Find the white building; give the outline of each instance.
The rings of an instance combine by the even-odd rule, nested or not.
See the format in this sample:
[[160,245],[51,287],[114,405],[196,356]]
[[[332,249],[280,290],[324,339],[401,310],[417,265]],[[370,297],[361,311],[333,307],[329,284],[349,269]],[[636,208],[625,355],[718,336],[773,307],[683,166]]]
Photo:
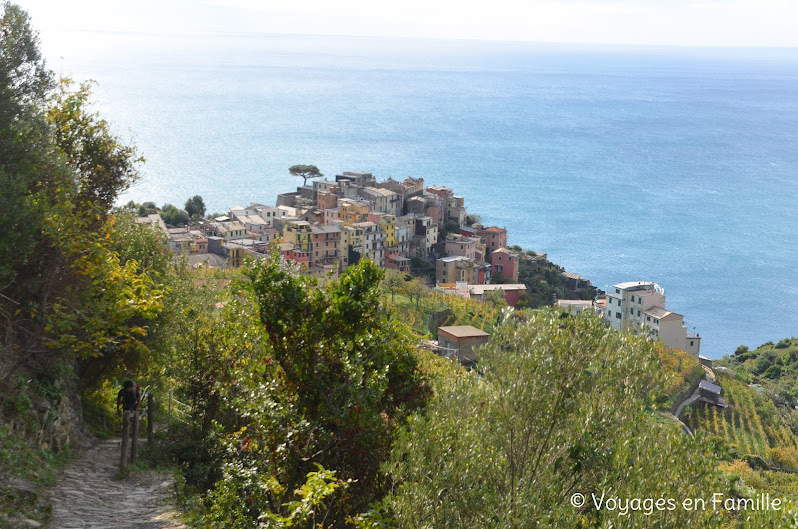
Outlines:
[[683,350],[698,358],[700,349],[700,337],[687,331],[682,315],[665,309],[665,291],[657,283],[638,281],[617,284],[608,290],[604,317],[611,327],[618,330],[640,329],[645,331],[654,339],[660,339],[668,346]]

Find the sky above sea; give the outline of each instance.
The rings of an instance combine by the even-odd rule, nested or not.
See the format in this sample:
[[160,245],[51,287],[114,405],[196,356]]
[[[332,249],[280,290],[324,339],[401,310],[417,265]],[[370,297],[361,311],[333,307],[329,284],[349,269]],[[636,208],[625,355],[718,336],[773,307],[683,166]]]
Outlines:
[[447,185],[463,196],[470,213],[480,214],[486,223],[508,228],[510,242],[542,253],[601,288],[623,281],[652,280],[666,289],[668,309],[684,314],[688,327],[702,336],[702,354],[713,358],[730,353],[741,343],[752,347],[798,334],[798,311],[792,310],[798,295],[798,56],[796,49],[634,47],[260,34],[256,33],[169,37],[159,34],[93,32],[95,47],[49,61],[51,68],[79,79],[95,78],[97,107],[125,140],[134,142],[146,159],[141,181],[122,197],[126,201],[184,204],[191,195],[201,195],[212,212],[251,202],[273,203],[277,193],[292,190],[301,180],[288,176],[288,166],[301,163],[315,164],[329,177],[346,170],[369,170],[379,178],[423,177],[428,185]]

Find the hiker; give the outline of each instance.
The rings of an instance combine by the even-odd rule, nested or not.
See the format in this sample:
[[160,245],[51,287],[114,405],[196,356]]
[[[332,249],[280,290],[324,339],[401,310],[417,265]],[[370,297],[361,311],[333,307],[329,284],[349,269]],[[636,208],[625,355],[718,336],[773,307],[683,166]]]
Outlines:
[[141,393],[138,385],[130,380],[128,380],[123,383],[123,388],[118,393],[116,402],[117,410],[117,414],[121,415],[123,411],[137,411],[140,409],[141,399]]

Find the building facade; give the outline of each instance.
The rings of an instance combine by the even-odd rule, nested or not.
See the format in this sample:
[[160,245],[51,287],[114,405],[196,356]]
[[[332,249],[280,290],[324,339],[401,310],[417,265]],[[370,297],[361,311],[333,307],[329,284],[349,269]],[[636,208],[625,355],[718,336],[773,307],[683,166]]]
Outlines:
[[653,339],[661,339],[667,346],[683,350],[698,358],[700,350],[700,336],[687,330],[682,315],[665,309],[665,290],[654,282],[642,281],[635,281],[616,284],[608,290],[605,304],[604,319],[615,330],[642,330]]

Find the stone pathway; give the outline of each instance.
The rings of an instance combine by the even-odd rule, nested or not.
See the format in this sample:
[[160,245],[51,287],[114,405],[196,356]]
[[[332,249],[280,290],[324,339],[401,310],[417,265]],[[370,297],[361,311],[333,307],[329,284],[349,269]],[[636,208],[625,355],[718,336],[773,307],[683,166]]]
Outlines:
[[697,388],[690,397],[685,400],[678,406],[674,415],[678,418],[684,408],[699,399],[699,389]]
[[120,439],[99,442],[91,448],[82,452],[80,457],[69,463],[49,496],[53,507],[52,516],[48,526],[52,529],[183,529],[178,516],[167,500],[173,493],[173,481],[169,477],[151,472],[136,473],[122,479],[116,477],[120,455]]

